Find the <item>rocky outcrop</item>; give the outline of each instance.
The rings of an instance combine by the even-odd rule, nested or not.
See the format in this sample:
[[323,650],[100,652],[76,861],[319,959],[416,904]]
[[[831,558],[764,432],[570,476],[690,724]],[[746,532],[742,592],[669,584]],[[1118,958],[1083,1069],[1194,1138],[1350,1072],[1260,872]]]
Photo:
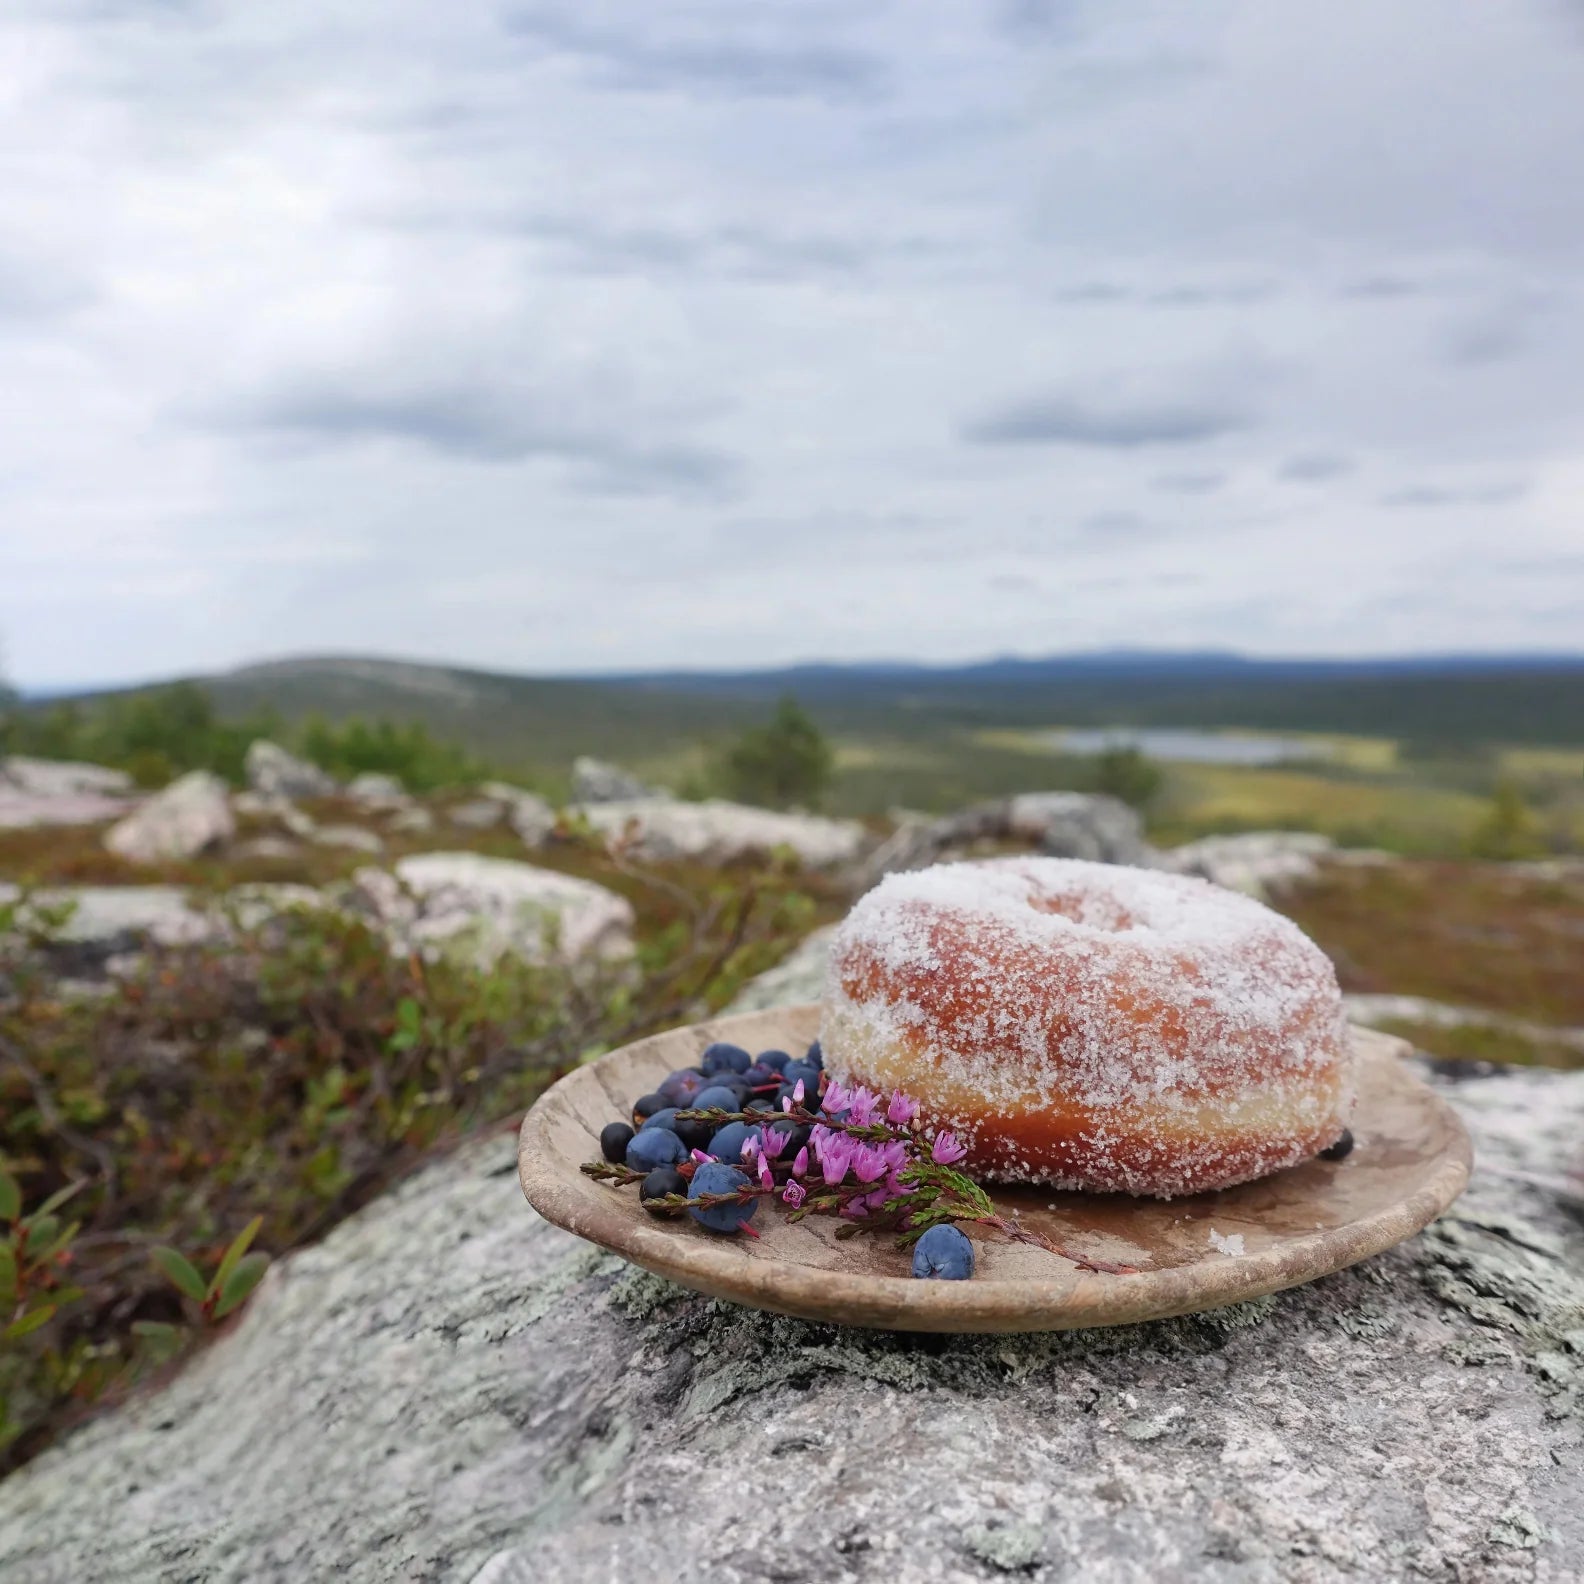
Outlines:
[[383,850],[384,843],[378,834],[365,828],[351,825],[320,825],[312,831],[310,839],[319,845],[376,854]]
[[401,859],[392,870],[360,869],[350,901],[370,913],[400,949],[430,954],[459,952],[487,967],[509,952],[531,961],[619,960],[631,956],[634,913],[626,899],[595,883],[522,863],[465,852],[435,852]]
[[664,789],[652,788],[620,767],[583,755],[574,761],[571,780],[571,803],[578,804],[621,802],[670,796]]
[[1015,844],[1032,845],[1045,854],[1102,862],[1150,866],[1157,858],[1144,839],[1141,817],[1126,804],[1108,795],[1050,791],[985,801],[936,819],[904,814],[893,834],[870,855],[858,876],[861,889],[869,889],[888,873],[915,870],[937,863],[980,856],[998,846]]
[[1197,875],[1219,885],[1263,899],[1273,889],[1315,878],[1322,861],[1335,850],[1333,841],[1324,835],[1303,832],[1271,831],[1202,838],[1161,854],[1162,865],[1176,872]]
[[545,799],[530,791],[500,781],[489,781],[480,787],[482,795],[494,799],[503,806],[507,822],[526,847],[537,848],[547,842],[556,828],[557,818],[555,810]]
[[108,831],[104,843],[111,852],[133,863],[144,864],[193,858],[221,846],[234,835],[235,825],[224,782],[208,772],[194,771],[178,779]]
[[353,778],[344,789],[346,798],[372,813],[393,813],[411,806],[412,800],[400,781],[392,776],[371,772],[365,772]]
[[130,806],[133,789],[131,779],[126,773],[96,765],[13,756],[0,761],[0,829],[99,823],[121,817]]
[[1427,1232],[1362,1265],[1277,1296],[1195,1316],[1117,1329],[988,1337],[937,1337],[851,1331],[741,1309],[680,1291],[541,1222],[521,1201],[507,1132],[436,1165],[271,1272],[237,1327],[172,1382],[89,1426],[0,1486],[0,1575],[10,1584],[343,1580],[350,1584],[642,1580],[649,1584],[954,1584],[1025,1578],[1035,1584],[1355,1584],[1574,1584],[1584,1547],[1580,1431],[1584,1397],[1584,1235],[1566,1179],[1584,1129],[1584,1076],[1526,1071],[1449,1087],[1475,1134],[1479,1163],[1467,1196]]
[[652,862],[685,860],[718,866],[784,849],[810,868],[835,868],[855,863],[867,844],[867,832],[855,822],[780,812],[717,800],[696,803],[654,798],[577,806],[568,811],[637,859]]
[[290,799],[332,795],[336,790],[336,781],[319,767],[292,754],[278,744],[262,739],[251,743],[245,758],[245,776],[250,789],[265,797]]

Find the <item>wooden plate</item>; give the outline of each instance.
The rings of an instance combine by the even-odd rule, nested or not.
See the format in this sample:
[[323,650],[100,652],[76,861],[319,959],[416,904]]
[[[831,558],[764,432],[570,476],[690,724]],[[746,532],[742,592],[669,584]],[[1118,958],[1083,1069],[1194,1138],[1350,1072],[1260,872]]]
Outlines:
[[882,1235],[836,1241],[829,1218],[811,1217],[793,1225],[769,1205],[755,1219],[761,1238],[720,1237],[690,1223],[656,1220],[639,1207],[636,1190],[598,1183],[581,1174],[580,1164],[599,1158],[598,1133],[671,1070],[691,1064],[710,1042],[725,1039],[750,1049],[803,1049],[817,1031],[819,1008],[806,1006],[755,1013],[673,1030],[618,1050],[562,1078],[532,1107],[521,1128],[518,1172],[527,1199],[547,1219],[679,1284],[728,1300],[809,1319],[867,1327],[940,1332],[1012,1332],[1122,1324],[1212,1308],[1299,1284],[1376,1254],[1417,1231],[1446,1209],[1466,1185],[1472,1159],[1471,1143],[1457,1116],[1397,1059],[1409,1046],[1388,1036],[1355,1030],[1361,1096],[1353,1123],[1357,1148],[1340,1164],[1318,1160],[1230,1190],[1171,1201],[991,1186],[999,1210],[1018,1210],[1025,1225],[1087,1255],[1140,1268],[1132,1275],[1089,1274],[1038,1248],[975,1232],[978,1273],[965,1283],[912,1280],[907,1256]]

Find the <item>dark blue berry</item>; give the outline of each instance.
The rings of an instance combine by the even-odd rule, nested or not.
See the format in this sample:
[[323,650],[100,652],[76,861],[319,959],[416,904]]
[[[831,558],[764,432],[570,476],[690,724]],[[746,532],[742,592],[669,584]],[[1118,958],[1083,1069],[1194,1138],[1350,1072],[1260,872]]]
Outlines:
[[649,1093],[635,1102],[633,1110],[634,1125],[640,1127],[646,1119],[667,1108],[670,1103],[664,1096],[658,1093]]
[[679,1136],[667,1128],[643,1129],[633,1137],[626,1150],[625,1163],[630,1169],[648,1172],[660,1167],[676,1165],[688,1158],[688,1149]]
[[955,1226],[941,1223],[927,1229],[913,1246],[912,1276],[923,1279],[966,1280],[974,1275],[975,1253],[971,1240]]
[[601,1154],[607,1162],[620,1163],[624,1161],[627,1147],[634,1135],[634,1129],[626,1122],[613,1122],[603,1128],[600,1135]]
[[824,1064],[822,1046],[820,1041],[817,1037],[809,1046],[803,1061],[817,1070],[823,1070]]
[[780,1075],[779,1071],[755,1062],[742,1076],[743,1081],[752,1089],[759,1089],[780,1083]]
[[689,1068],[672,1072],[659,1086],[657,1092],[671,1105],[686,1106],[698,1092],[706,1086],[704,1076],[695,1069]]
[[727,1043],[718,1042],[711,1045],[703,1052],[698,1065],[705,1074],[712,1076],[723,1072],[742,1073],[748,1069],[753,1059],[747,1051],[738,1046]]
[[678,1111],[682,1108],[670,1107],[657,1112],[645,1121],[640,1132],[661,1127],[676,1134],[688,1149],[703,1148],[714,1130],[707,1121],[679,1118]]
[[783,1074],[783,1082],[787,1085],[794,1085],[801,1080],[805,1085],[806,1094],[811,1097],[817,1095],[819,1082],[819,1069],[802,1062],[790,1062]]
[[1332,1162],[1339,1161],[1351,1154],[1355,1146],[1355,1139],[1350,1129],[1344,1129],[1339,1138],[1330,1146],[1320,1152],[1320,1158]]
[[760,1053],[756,1059],[758,1065],[778,1073],[782,1072],[791,1058],[785,1051],[777,1050],[768,1050]]
[[759,1130],[745,1122],[736,1121],[725,1124],[716,1131],[705,1146],[706,1151],[718,1161],[734,1165],[740,1158],[743,1144]]
[[[689,1189],[689,1198],[697,1198],[702,1195],[729,1193],[747,1186],[750,1180],[745,1173],[726,1163],[710,1162],[698,1166]],[[692,1207],[688,1213],[700,1224],[713,1231],[731,1234],[753,1217],[758,1201],[750,1199],[742,1203],[726,1203],[709,1207]]]
[[679,1208],[668,1206],[659,1202],[669,1195],[686,1195],[688,1187],[687,1181],[673,1167],[663,1166],[649,1172],[640,1185],[639,1192],[640,1201],[650,1213],[659,1216],[679,1216],[682,1212]]
[[712,1085],[695,1096],[689,1108],[696,1109],[719,1109],[727,1111],[736,1111],[741,1109],[736,1090],[720,1085]]

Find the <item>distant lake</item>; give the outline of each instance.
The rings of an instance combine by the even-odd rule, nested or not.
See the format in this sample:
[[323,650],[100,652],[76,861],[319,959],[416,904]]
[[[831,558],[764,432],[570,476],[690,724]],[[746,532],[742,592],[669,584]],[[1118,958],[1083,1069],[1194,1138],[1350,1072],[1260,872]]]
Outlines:
[[1065,752],[1089,755],[1115,748],[1135,748],[1153,760],[1243,765],[1270,765],[1294,760],[1327,758],[1323,745],[1301,739],[1260,736],[1242,736],[1187,729],[1107,728],[1062,730],[1051,734],[1052,745]]

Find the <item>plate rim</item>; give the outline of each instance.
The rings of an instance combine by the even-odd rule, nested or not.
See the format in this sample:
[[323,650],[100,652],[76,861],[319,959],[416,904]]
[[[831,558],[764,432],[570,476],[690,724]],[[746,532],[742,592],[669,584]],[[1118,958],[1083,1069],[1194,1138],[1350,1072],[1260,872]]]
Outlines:
[[[1394,1078],[1450,1124],[1450,1142],[1416,1192],[1340,1226],[1296,1236],[1242,1256],[1117,1276],[1065,1268],[1055,1277],[931,1283],[885,1273],[853,1273],[754,1257],[735,1239],[692,1239],[651,1220],[613,1195],[608,1204],[574,1186],[536,1146],[573,1082],[655,1040],[687,1035],[721,1040],[776,1020],[818,1018],[819,1003],[799,1003],[684,1024],[629,1043],[565,1074],[538,1098],[522,1120],[518,1141],[518,1177],[526,1200],[546,1220],[656,1274],[708,1295],[784,1315],[861,1328],[953,1333],[1025,1332],[1130,1324],[1225,1306],[1300,1285],[1374,1256],[1423,1229],[1457,1199],[1468,1183],[1473,1163],[1473,1143],[1457,1111],[1398,1061]],[[1413,1047],[1399,1038],[1350,1025],[1356,1060],[1393,1060]]]

